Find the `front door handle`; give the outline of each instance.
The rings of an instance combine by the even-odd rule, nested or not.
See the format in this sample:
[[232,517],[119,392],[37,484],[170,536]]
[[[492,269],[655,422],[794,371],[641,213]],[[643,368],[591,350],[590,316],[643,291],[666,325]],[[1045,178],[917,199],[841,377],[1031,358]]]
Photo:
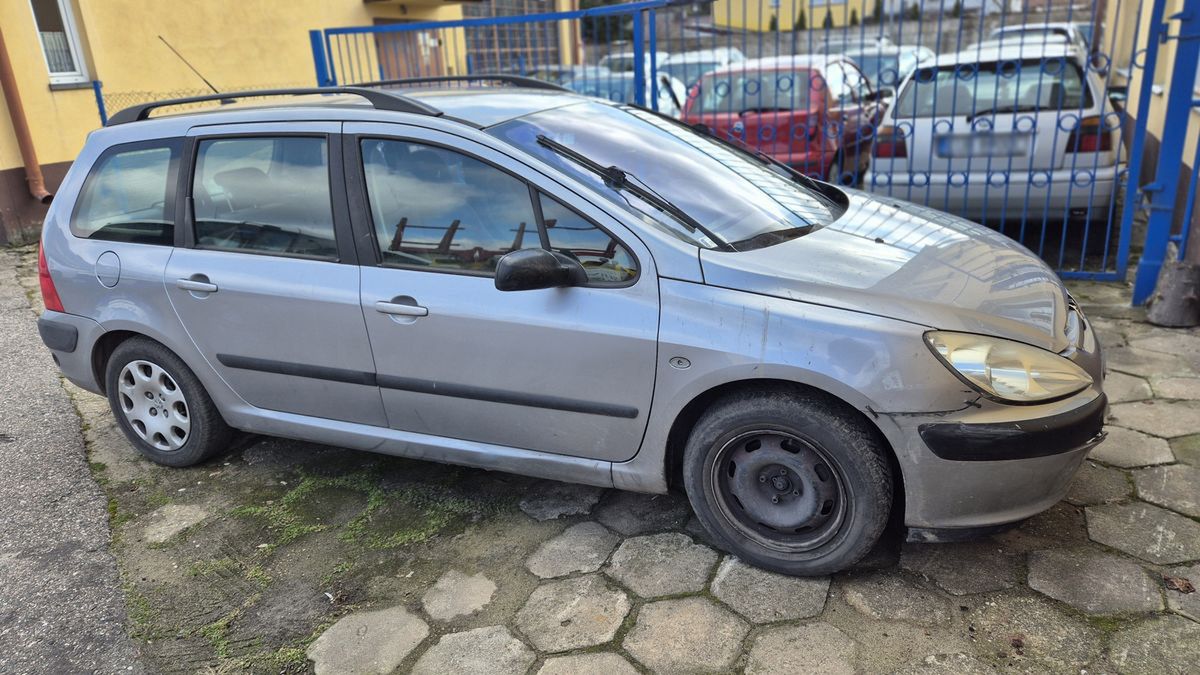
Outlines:
[[395,316],[418,317],[423,317],[428,315],[428,308],[413,304],[403,304],[394,302],[380,301],[376,301],[375,305],[376,311],[386,314]]
[[176,286],[181,289],[191,292],[198,293],[214,293],[218,291],[218,286],[208,281],[201,275],[196,275],[206,280],[196,278],[181,278],[176,280]]

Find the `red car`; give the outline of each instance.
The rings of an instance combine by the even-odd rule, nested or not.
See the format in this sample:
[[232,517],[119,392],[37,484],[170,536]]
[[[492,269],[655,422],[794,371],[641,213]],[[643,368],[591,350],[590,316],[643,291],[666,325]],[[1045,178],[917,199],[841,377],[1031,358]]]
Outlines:
[[856,64],[844,56],[789,55],[743,61],[706,73],[691,91],[684,111],[684,120],[691,124],[703,124],[720,137],[739,141],[811,176],[845,184],[857,184],[869,165],[874,131],[883,111],[879,97]]

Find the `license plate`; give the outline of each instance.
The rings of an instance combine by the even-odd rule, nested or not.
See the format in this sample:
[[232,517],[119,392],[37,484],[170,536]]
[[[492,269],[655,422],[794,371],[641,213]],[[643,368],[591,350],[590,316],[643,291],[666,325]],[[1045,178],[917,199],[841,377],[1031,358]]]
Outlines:
[[1008,157],[1025,156],[1029,154],[1031,136],[1027,134],[977,134],[966,135],[942,135],[937,138],[937,152],[940,157]]

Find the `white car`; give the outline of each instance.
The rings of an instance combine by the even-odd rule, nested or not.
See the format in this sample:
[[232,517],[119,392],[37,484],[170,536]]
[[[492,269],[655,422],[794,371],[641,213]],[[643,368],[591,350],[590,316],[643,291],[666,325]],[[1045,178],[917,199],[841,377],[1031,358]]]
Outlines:
[[997,28],[990,33],[988,40],[983,44],[994,43],[1002,43],[1006,45],[1035,45],[1044,43],[1051,44],[1058,42],[1063,42],[1071,44],[1081,49],[1085,54],[1088,50],[1088,42],[1076,23],[1060,22],[1047,22],[1043,23],[1032,23],[1004,26]]
[[[600,58],[598,62],[598,67],[615,72],[632,72],[635,67],[635,52],[621,52],[608,54]],[[667,52],[658,51],[653,53],[653,58],[659,69],[667,62],[670,56]],[[644,68],[649,72],[651,64],[648,53],[644,59]]]
[[923,204],[957,215],[994,222],[1008,219],[1061,221],[1068,217],[1098,221],[1107,220],[1118,172],[1118,116],[1107,104],[1103,86],[1096,74],[1086,68],[1086,55],[1071,44],[974,48],[955,55],[940,56],[902,81],[897,98],[881,120],[874,144],[872,164],[863,182],[869,191]]
[[916,45],[887,46],[862,46],[847,50],[842,54],[853,60],[870,80],[873,87],[887,96],[893,95],[897,86],[921,64],[931,61],[936,55],[930,48]]
[[659,64],[658,72],[678,79],[684,83],[689,89],[698,82],[703,75],[721,67],[744,61],[745,57],[743,52],[735,47],[719,47],[711,49],[696,50],[672,54]]

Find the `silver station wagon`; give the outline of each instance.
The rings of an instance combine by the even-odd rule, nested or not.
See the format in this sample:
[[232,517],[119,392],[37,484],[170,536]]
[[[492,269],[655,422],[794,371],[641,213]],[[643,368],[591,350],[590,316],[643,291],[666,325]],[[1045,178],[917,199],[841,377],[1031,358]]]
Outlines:
[[171,115],[166,102],[127,109],[90,136],[49,211],[42,240],[40,275],[46,308],[39,331],[67,379],[106,398],[132,445],[155,463],[187,467],[225,450],[235,430],[636,491],[686,490],[699,520],[716,542],[754,565],[795,575],[823,574],[848,567],[867,553],[892,521],[914,540],[935,542],[985,533],[1043,511],[1062,497],[1083,457],[1103,436],[1102,358],[1094,333],[1060,281],[1042,261],[1008,238],[954,216],[820,182],[647,109],[573,95],[545,82],[497,77],[276,92],[272,98]]

